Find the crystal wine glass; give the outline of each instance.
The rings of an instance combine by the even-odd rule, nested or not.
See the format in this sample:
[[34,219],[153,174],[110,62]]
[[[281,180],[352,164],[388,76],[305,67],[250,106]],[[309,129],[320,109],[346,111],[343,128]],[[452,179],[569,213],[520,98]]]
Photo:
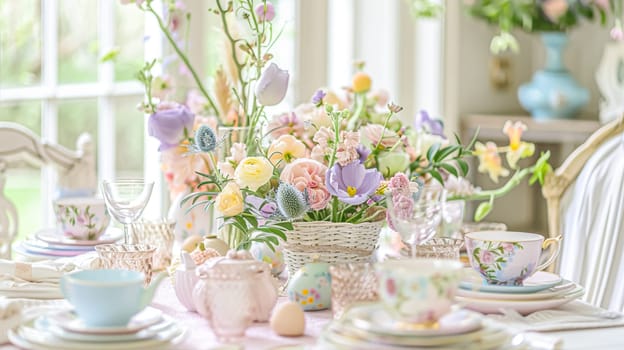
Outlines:
[[130,245],[129,229],[131,224],[139,219],[151,195],[154,183],[140,179],[120,179],[112,181],[104,180],[102,184],[102,191],[109,211],[114,218],[124,226],[124,242]]
[[439,198],[421,198],[422,193],[420,189],[410,189],[409,192],[400,195],[390,193],[387,198],[387,203],[389,216],[391,227],[401,235],[402,239],[411,245],[411,254],[412,258],[416,258],[416,250],[417,246],[433,237],[436,233],[442,218],[442,203]]

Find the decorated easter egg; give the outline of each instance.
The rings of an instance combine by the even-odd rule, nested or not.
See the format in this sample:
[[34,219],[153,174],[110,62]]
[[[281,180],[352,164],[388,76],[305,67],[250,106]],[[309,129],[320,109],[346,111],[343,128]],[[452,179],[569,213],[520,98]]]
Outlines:
[[253,257],[257,260],[265,262],[271,266],[271,273],[275,276],[279,275],[285,269],[285,265],[281,241],[279,246],[274,246],[275,251],[271,250],[265,243],[253,241],[249,250]]
[[203,247],[207,249],[208,248],[214,249],[216,251],[222,256],[225,256],[230,248],[228,246],[226,242],[219,238],[215,235],[208,235],[203,238]]
[[328,309],[331,305],[331,277],[329,271],[329,264],[320,262],[315,262],[307,264],[297,271],[289,281],[287,289],[289,300],[300,305],[304,311],[319,310]]

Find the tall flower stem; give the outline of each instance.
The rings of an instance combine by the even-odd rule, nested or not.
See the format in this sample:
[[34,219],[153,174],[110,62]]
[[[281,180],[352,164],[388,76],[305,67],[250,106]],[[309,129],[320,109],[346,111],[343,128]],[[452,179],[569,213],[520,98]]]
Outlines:
[[153,9],[150,2],[148,2],[146,7],[149,12],[153,14],[156,19],[161,30],[177,54],[191,73],[198,87],[202,94],[207,100],[211,107],[214,111],[218,111],[216,105],[201,82],[201,80],[195,70],[192,66],[189,60],[176,43],[159,14]]

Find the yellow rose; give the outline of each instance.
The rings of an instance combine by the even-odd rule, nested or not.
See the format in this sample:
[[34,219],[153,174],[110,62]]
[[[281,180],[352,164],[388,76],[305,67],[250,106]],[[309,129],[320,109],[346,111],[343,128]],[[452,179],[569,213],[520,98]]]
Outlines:
[[215,209],[223,215],[226,216],[234,216],[240,214],[243,210],[244,201],[243,198],[242,193],[238,185],[232,182],[229,182],[222,191],[215,199]]
[[256,190],[261,186],[267,183],[271,178],[273,174],[273,166],[265,157],[247,157],[240,162],[235,171],[234,177],[237,183],[242,187],[247,187],[252,190]]
[[306,149],[305,144],[292,135],[283,135],[273,141],[269,148],[268,152],[269,160],[275,165],[285,166],[285,164],[290,163],[296,159],[305,157]]

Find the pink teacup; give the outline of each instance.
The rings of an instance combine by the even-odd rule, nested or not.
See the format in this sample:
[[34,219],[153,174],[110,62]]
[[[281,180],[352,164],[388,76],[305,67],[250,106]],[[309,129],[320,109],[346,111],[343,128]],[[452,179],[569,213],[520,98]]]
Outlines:
[[[480,232],[472,232],[465,235],[465,244],[471,265],[484,279],[488,284],[499,285],[522,285],[524,280],[537,271],[544,269],[554,262],[559,253],[561,236],[544,240],[542,235],[530,233],[503,231],[482,231]],[[543,249],[547,248],[554,243],[557,247],[550,253],[550,257],[543,263],[539,264]]]

